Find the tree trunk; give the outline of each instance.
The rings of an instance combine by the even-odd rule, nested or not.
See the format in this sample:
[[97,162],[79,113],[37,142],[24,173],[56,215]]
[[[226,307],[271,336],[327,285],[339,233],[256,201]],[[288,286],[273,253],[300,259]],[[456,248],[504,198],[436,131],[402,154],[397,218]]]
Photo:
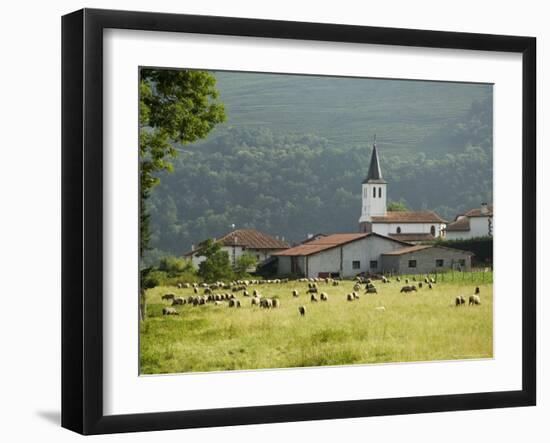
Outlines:
[[146,319],[146,292],[143,288],[140,291],[140,300],[139,304],[140,308],[140,320],[143,321]]

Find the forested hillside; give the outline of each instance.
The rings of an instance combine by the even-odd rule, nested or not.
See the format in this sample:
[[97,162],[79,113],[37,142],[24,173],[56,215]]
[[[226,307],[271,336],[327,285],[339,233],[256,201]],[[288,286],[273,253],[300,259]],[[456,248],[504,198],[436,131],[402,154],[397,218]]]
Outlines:
[[448,220],[464,210],[492,200],[492,87],[485,85],[450,85],[445,83],[372,80],[367,82],[355,79],[320,79],[309,77],[217,73],[218,86],[229,120],[203,142],[183,147],[174,163],[174,172],[162,174],[161,183],[153,192],[150,201],[153,250],[149,259],[165,253],[181,254],[199,241],[228,232],[233,224],[237,227],[252,227],[294,242],[301,241],[309,233],[323,232],[356,231],[361,207],[361,183],[368,169],[374,132],[376,133],[382,170],[388,184],[389,200],[403,200],[411,210],[432,209]]

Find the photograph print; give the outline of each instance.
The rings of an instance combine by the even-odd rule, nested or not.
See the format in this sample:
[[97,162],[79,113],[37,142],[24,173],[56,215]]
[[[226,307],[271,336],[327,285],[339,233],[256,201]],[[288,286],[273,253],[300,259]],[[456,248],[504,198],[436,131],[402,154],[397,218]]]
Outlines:
[[441,361],[493,358],[493,84],[478,83],[282,74],[141,67],[139,73],[140,284],[139,303],[139,366],[141,375]]

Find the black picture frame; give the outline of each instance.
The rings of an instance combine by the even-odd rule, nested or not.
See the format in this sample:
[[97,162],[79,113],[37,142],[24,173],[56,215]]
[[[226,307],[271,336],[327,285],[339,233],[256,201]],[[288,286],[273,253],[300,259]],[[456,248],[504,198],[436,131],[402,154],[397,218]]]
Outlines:
[[[82,434],[96,434],[311,420],[525,406],[536,405],[536,38],[526,37],[371,27],[158,13],[85,9],[63,16],[62,21],[62,426]],[[103,183],[102,113],[103,97],[103,30],[108,28],[307,40],[437,48],[447,48],[522,53],[523,82],[522,113],[523,204],[522,211],[522,390],[476,393],[298,404],[286,404],[216,409],[106,416],[103,412],[103,300],[102,295],[103,273]]]

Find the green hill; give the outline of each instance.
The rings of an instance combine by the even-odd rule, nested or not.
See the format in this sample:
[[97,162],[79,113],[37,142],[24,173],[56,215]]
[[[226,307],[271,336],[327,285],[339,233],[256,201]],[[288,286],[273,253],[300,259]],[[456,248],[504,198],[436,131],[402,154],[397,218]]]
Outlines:
[[492,198],[492,87],[488,85],[430,82],[419,82],[217,72],[218,87],[228,115],[228,122],[216,128],[208,138],[196,144],[182,147],[171,174],[162,174],[160,186],[154,189],[149,202],[151,215],[152,246],[160,251],[180,254],[204,239],[228,232],[232,225],[255,228],[294,242],[303,240],[308,233],[356,231],[361,207],[361,183],[368,169],[373,137],[376,132],[382,171],[388,183],[389,200],[403,201],[412,210],[434,210],[447,219]]
[[449,138],[438,136],[447,126],[455,124],[466,115],[475,101],[482,101],[492,96],[492,85],[421,81],[394,80],[266,74],[215,72],[222,100],[226,105],[229,116],[227,126],[253,128],[261,127],[284,133],[311,133],[326,138],[332,145],[349,147],[359,144],[370,143],[376,132],[380,147],[390,154],[414,151],[438,153],[455,151],[464,147]]

